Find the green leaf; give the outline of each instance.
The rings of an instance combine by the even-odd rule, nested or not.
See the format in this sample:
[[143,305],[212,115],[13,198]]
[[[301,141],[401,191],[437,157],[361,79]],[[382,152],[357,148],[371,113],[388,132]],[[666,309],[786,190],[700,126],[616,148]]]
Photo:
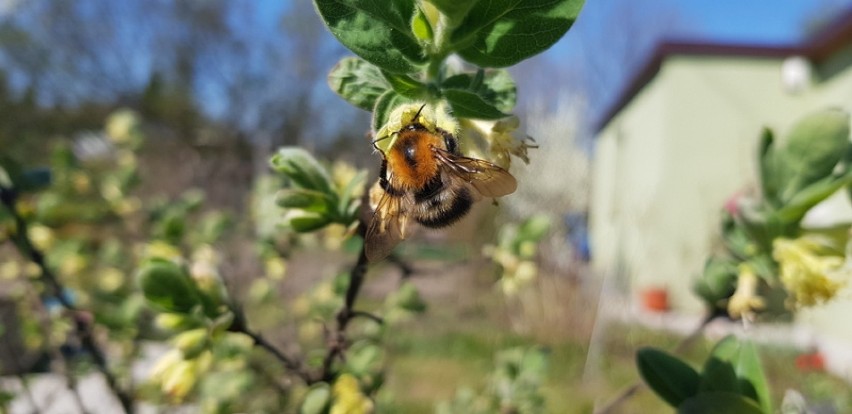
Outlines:
[[722,392],[702,392],[686,400],[677,407],[677,413],[682,414],[765,414],[757,404],[752,400],[738,394]]
[[159,259],[153,259],[144,264],[140,270],[138,276],[139,284],[144,295],[151,305],[162,311],[185,314],[191,312],[193,308],[201,304],[199,293],[193,282],[183,268],[172,262]]
[[454,116],[461,118],[484,119],[499,119],[508,116],[502,112],[493,105],[488,103],[480,96],[473,92],[457,89],[443,90],[443,94],[452,107]]
[[285,223],[295,231],[302,233],[315,231],[331,223],[330,217],[309,213],[293,217],[292,217]]
[[289,188],[280,190],[276,196],[276,201],[279,206],[285,208],[300,209],[311,212],[320,213],[328,213],[330,210],[330,205],[334,205],[335,201],[326,193],[300,188]]
[[271,167],[278,172],[282,173],[292,180],[296,185],[304,189],[314,190],[329,194],[333,193],[332,188],[331,180],[325,168],[307,151],[299,147],[282,147],[270,160]]
[[400,95],[393,90],[389,90],[378,99],[374,108],[371,123],[371,127],[374,134],[381,129],[387,122],[390,114],[395,108],[405,103],[411,102],[411,100],[405,97]]
[[411,23],[411,28],[412,32],[418,40],[427,44],[431,43],[434,37],[434,32],[427,18],[421,9],[417,8]]
[[767,380],[764,374],[756,349],[750,341],[740,341],[733,335],[729,335],[718,342],[711,353],[712,358],[731,363],[739,380],[740,393],[755,400],[762,407],[763,411],[769,413],[773,412],[771,398]]
[[715,309],[721,306],[723,301],[731,296],[735,290],[738,273],[737,262],[728,258],[724,258],[715,256],[711,256],[705,263],[704,270],[701,278],[696,282],[694,290],[703,299],[713,308]]
[[427,305],[423,300],[419,293],[419,291],[415,285],[409,281],[405,281],[399,288],[399,289],[388,297],[388,301],[391,305],[413,313],[421,313],[426,310]]
[[481,70],[475,73],[464,73],[451,76],[444,80],[441,84],[441,89],[461,89],[476,93],[485,101],[499,110],[503,112],[510,112],[515,108],[517,94],[516,89],[516,85],[511,75],[508,71],[501,69],[490,69],[488,70]]
[[523,221],[518,231],[518,238],[525,241],[539,242],[547,235],[551,227],[551,221],[549,217],[543,214],[537,214]]
[[739,393],[739,386],[736,374],[733,365],[728,361],[712,356],[705,361],[701,376],[701,380],[699,386],[699,391],[703,392],[710,391],[715,391]]
[[786,201],[793,199],[799,191],[831,174],[837,164],[843,157],[849,148],[849,116],[846,112],[835,109],[830,109],[808,116],[794,125],[788,136],[786,146],[783,153],[784,161],[784,167],[789,171],[790,179],[786,184],[781,195],[781,200]]
[[414,99],[421,99],[426,96],[427,90],[426,86],[407,75],[403,74],[396,74],[385,71],[382,71],[382,74],[394,91],[403,96]]
[[432,4],[445,15],[450,22],[450,27],[457,27],[463,20],[471,9],[479,0],[430,0],[431,5]]
[[829,176],[812,183],[796,192],[776,213],[779,220],[785,224],[796,225],[801,221],[809,210],[842,188],[852,184],[852,169],[843,176]]
[[753,391],[756,398],[764,413],[772,413],[773,411],[771,396],[767,379],[765,375],[756,349],[751,341],[740,341],[740,350],[736,364],[736,371],[739,378],[747,382]]
[[772,131],[768,128],[764,128],[761,134],[759,151],[759,155],[761,186],[764,199],[774,206],[781,204],[778,196],[782,183],[786,181],[785,176],[787,172],[783,167],[779,158],[779,153],[774,144],[774,136]]
[[413,0],[391,0],[378,2],[369,0],[314,0],[315,5],[321,17],[334,36],[345,46],[364,59],[387,71],[398,73],[411,73],[417,71],[417,65],[425,63],[426,56],[419,42],[412,32],[410,26],[415,8]]
[[533,2],[514,0],[481,0],[467,13],[463,22],[453,31],[450,41],[464,59],[482,67],[507,67],[546,50],[562,37],[573,24],[583,5],[584,0],[544,0]]
[[331,391],[329,385],[325,383],[319,383],[314,385],[313,385],[306,395],[304,400],[300,408],[300,414],[322,414],[327,413],[330,408],[331,398]]
[[182,353],[185,359],[192,359],[200,355],[200,353],[207,349],[209,345],[209,331],[205,328],[198,328],[185,331],[175,335],[172,341],[173,345]]
[[358,172],[355,176],[340,193],[338,208],[338,216],[344,220],[342,221],[347,221],[356,219],[355,215],[357,212],[357,206],[360,205],[360,200],[353,200],[353,197],[360,188],[364,185],[367,175],[367,171],[363,170]]
[[346,366],[350,372],[357,376],[361,376],[373,374],[380,372],[382,368],[384,356],[382,348],[368,341],[359,341],[352,345],[347,352]]
[[390,84],[386,81],[378,67],[362,59],[355,57],[348,57],[341,60],[332,70],[327,79],[330,88],[351,104],[364,110],[371,111],[378,97],[390,88]]
[[698,373],[690,366],[679,359],[665,352],[652,348],[643,348],[637,351],[636,358],[637,364],[640,374],[649,387],[664,400],[675,408],[685,400],[695,395],[698,390],[700,378]]

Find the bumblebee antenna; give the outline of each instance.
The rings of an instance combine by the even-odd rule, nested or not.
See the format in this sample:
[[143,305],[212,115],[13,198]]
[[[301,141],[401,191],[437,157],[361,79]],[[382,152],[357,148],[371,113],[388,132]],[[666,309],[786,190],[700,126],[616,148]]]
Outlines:
[[417,120],[420,114],[427,104],[425,102],[418,110],[412,120],[413,122],[417,122]]
[[371,141],[371,143],[375,150],[382,152],[380,148],[377,145],[378,142],[389,138],[393,135],[391,134],[392,135],[387,135],[385,136]]

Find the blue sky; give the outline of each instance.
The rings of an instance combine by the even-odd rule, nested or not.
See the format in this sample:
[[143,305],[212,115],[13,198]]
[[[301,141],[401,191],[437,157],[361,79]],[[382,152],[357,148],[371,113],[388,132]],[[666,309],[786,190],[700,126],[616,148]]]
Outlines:
[[[655,45],[664,39],[684,39],[753,44],[789,44],[801,41],[814,22],[830,20],[852,6],[852,0],[588,0],[574,26],[565,37],[552,48],[536,58],[536,63],[552,68],[549,72],[570,91],[584,92],[591,111],[599,111],[609,103],[625,82],[649,56]],[[530,83],[528,93],[552,93],[552,83],[542,85],[519,79],[521,94],[525,83]]]

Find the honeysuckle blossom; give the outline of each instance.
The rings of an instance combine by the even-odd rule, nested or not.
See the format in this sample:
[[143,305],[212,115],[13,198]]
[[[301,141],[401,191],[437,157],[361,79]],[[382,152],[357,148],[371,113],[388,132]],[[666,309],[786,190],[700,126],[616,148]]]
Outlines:
[[747,263],[742,263],[739,267],[739,273],[736,290],[728,301],[728,313],[732,318],[737,319],[744,317],[749,319],[758,311],[765,307],[764,299],[757,295],[757,290],[759,279],[751,264]]
[[781,281],[790,296],[789,302],[792,308],[808,307],[821,304],[835,297],[839,290],[847,284],[849,269],[845,267],[846,259],[840,255],[825,254],[825,247],[813,238],[806,236],[795,239],[778,238],[773,243],[773,256],[779,264]]
[[[485,120],[461,119],[461,125],[465,132],[479,136],[486,145],[482,158],[488,159],[500,166],[508,169],[511,164],[511,155],[516,157],[529,164],[528,148],[537,148],[532,138],[519,131],[520,121],[515,115],[498,120]],[[467,148],[467,154],[475,153],[472,149]]]

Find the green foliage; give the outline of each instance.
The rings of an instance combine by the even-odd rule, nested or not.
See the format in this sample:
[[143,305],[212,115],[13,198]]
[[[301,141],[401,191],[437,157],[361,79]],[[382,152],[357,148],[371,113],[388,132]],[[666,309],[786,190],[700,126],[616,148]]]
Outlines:
[[573,24],[583,5],[583,1],[572,0],[541,1],[533,3],[510,0],[487,0],[477,2],[466,14],[464,19],[451,34],[450,40],[454,47],[465,60],[483,67],[508,67],[547,49],[563,36]]
[[[702,277],[696,284],[695,290],[716,313],[728,313],[736,317],[745,314],[753,314],[765,308],[766,302],[761,298],[780,288],[783,294],[800,297],[803,284],[793,285],[791,275],[785,280],[780,273],[776,244],[778,240],[801,238],[809,232],[800,225],[803,219],[812,208],[838,191],[852,185],[852,172],[845,158],[852,148],[850,144],[849,115],[839,110],[829,109],[806,116],[794,125],[779,145],[772,131],[766,129],[761,134],[758,155],[760,170],[761,193],[754,199],[738,197],[729,208],[734,209],[723,217],[722,230],[725,252],[709,258]],[[744,282],[743,274],[756,276],[762,282],[755,288],[750,286],[751,282]],[[765,309],[767,315],[781,313],[781,309]]]
[[356,221],[360,202],[359,196],[365,177],[365,172],[359,172],[346,183],[338,185],[332,182],[330,173],[305,150],[296,147],[281,148],[270,160],[272,168],[290,180],[291,186],[280,191],[277,196],[278,205],[288,210],[286,225],[297,232],[302,233],[315,231],[333,223],[341,224],[348,227]]
[[315,4],[326,25],[341,42],[361,58],[344,58],[329,75],[329,86],[354,106],[373,111],[373,130],[377,131],[387,123],[390,112],[401,104],[412,101],[443,101],[449,104],[457,118],[498,119],[508,116],[515,104],[515,85],[507,72],[501,70],[485,72],[481,69],[472,72],[454,73],[444,65],[446,57],[455,53],[480,68],[496,68],[510,66],[548,49],[571,27],[583,4],[583,0],[557,0],[530,4],[513,1],[463,1],[459,2],[398,0],[382,3],[354,0],[323,1],[317,0]]
[[648,386],[664,400],[675,408],[698,391],[700,380],[699,374],[685,362],[663,351],[652,348],[643,348],[636,352],[636,359],[639,372]]
[[493,371],[489,376],[488,388],[479,394],[467,389],[463,389],[458,392],[453,401],[439,404],[434,411],[438,414],[459,414],[463,413],[480,414],[499,412],[508,412],[522,414],[544,413],[545,402],[540,390],[542,382],[547,372],[548,364],[548,353],[541,348],[533,347],[528,348],[518,347],[504,350],[498,353],[495,359],[495,366]]
[[14,189],[21,193],[36,192],[44,189],[48,187],[52,180],[52,175],[50,169],[46,168],[39,168],[25,169],[17,162],[13,159],[6,156],[0,155],[0,187],[8,189]]
[[300,414],[322,414],[327,413],[330,408],[331,402],[331,391],[329,385],[326,383],[322,382],[312,386],[305,397],[299,411]]
[[188,314],[201,304],[200,293],[185,269],[174,263],[161,259],[154,259],[142,266],[138,276],[141,289],[147,300],[154,306],[162,311]]
[[636,356],[638,369],[644,381],[658,396],[677,409],[679,413],[705,412],[748,413],[772,413],[772,404],[767,381],[755,349],[751,343],[737,340],[734,336],[728,336],[716,345],[705,363],[701,373],[696,372],[689,364],[665,352],[652,348],[644,348],[638,351]]
[[511,296],[515,294],[521,288],[534,280],[538,273],[538,269],[535,259],[538,252],[539,244],[549,232],[551,227],[551,221],[546,215],[535,215],[519,223],[508,223],[501,228],[498,237],[498,245],[485,247],[484,252],[500,267],[501,271],[499,282],[504,293]]

